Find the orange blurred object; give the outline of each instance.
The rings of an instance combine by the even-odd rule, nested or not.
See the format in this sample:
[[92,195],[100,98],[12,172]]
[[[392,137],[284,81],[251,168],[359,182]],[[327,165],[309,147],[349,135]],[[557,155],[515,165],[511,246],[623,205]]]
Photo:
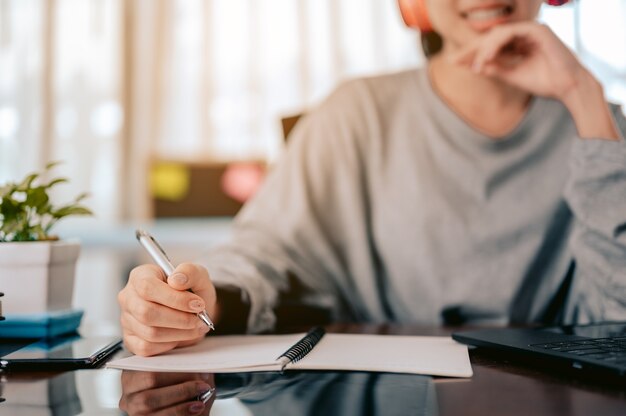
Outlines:
[[230,197],[239,202],[244,203],[253,196],[260,186],[266,174],[266,170],[264,166],[258,163],[245,162],[233,163],[229,164],[221,179],[221,184],[223,192]]

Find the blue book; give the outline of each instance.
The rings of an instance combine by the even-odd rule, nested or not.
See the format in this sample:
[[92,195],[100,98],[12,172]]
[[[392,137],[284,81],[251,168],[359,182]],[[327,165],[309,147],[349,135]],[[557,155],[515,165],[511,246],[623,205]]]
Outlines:
[[7,314],[4,321],[0,321],[0,338],[48,338],[76,331],[80,324],[84,311],[82,310],[63,310],[44,313],[34,314]]

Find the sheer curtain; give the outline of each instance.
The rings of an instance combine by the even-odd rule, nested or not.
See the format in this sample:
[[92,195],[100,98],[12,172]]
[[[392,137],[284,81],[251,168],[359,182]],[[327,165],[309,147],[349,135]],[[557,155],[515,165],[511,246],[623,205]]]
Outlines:
[[123,25],[122,2],[114,0],[83,1],[77,0],[0,0],[0,182],[18,179],[27,172],[39,169],[52,159],[66,162],[55,173],[71,177],[71,184],[59,187],[59,197],[65,200],[84,190],[91,193],[88,203],[96,209],[99,218],[110,220],[119,217],[120,209],[117,193],[122,165],[122,150],[125,113],[122,98],[123,81],[122,64]]
[[[71,178],[71,184],[59,189],[59,198],[68,198],[87,189],[92,195],[88,201],[101,223],[148,218],[147,167],[152,159],[189,160],[274,160],[281,150],[280,116],[298,112],[318,102],[344,78],[410,68],[423,62],[415,33],[403,27],[394,0],[0,0],[0,182],[17,178],[53,159],[66,161],[57,172]],[[542,16],[603,80],[612,99],[626,102],[626,0],[602,0],[602,9],[595,0],[579,0],[574,7],[545,8]]]

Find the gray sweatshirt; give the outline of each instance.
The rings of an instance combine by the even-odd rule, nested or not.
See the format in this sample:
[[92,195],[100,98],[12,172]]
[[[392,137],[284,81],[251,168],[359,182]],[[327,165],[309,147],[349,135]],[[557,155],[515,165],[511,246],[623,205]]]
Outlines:
[[[253,332],[269,329],[276,323],[273,310],[281,294],[292,292],[303,302],[327,307],[338,321],[440,324],[445,313],[452,313],[463,321],[494,319],[503,322],[549,320],[580,322],[607,319],[626,319],[626,141],[580,140],[569,112],[559,101],[535,97],[522,121],[507,136],[493,139],[476,130],[450,109],[433,90],[424,69],[347,82],[297,124],[285,153],[260,190],[235,219],[233,242],[209,252],[200,262],[207,267],[215,284],[240,288],[250,306],[248,329]],[[623,137],[626,131],[626,122],[618,107],[612,108]]]

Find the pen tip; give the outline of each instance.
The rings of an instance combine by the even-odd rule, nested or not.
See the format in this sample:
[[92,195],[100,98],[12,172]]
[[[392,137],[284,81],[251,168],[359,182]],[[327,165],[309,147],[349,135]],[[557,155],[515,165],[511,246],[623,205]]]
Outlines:
[[136,229],[135,234],[138,241],[141,237],[146,235],[146,232],[144,230],[140,229]]

